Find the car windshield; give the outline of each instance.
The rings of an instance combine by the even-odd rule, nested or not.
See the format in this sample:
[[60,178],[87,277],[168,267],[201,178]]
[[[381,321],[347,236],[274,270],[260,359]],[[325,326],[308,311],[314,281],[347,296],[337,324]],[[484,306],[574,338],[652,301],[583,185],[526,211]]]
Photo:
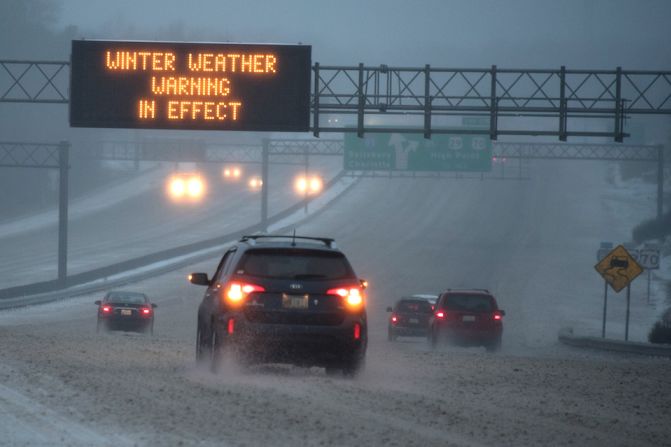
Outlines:
[[397,312],[420,313],[430,313],[432,310],[431,304],[427,301],[423,300],[403,300],[398,303],[396,310]]
[[449,294],[445,302],[445,307],[452,310],[474,312],[490,312],[494,310],[494,306],[492,298],[488,295],[470,294]]
[[306,280],[340,279],[355,276],[348,262],[342,253],[325,251],[294,249],[258,249],[248,251],[241,260],[235,273],[268,278],[286,278]]
[[140,293],[126,292],[113,292],[106,297],[105,301],[110,303],[129,304],[143,304],[147,302],[146,296]]

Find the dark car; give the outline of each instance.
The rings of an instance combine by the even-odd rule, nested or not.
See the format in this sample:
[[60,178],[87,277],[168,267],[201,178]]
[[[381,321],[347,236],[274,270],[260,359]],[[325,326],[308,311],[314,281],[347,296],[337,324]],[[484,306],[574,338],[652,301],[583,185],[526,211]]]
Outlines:
[[153,334],[154,320],[154,309],[158,306],[150,302],[146,294],[126,291],[111,291],[106,294],[102,300],[94,301],[98,305],[97,322],[97,332],[102,327],[106,329],[114,329],[130,331],[148,331]]
[[655,323],[652,328],[648,336],[649,342],[654,343],[658,343],[671,344],[671,307],[666,309],[660,317]]
[[323,366],[330,373],[341,372],[351,376],[362,368],[367,345],[367,323],[364,282],[357,277],[346,257],[335,245],[333,239],[291,236],[254,235],[244,237],[224,254],[212,278],[203,272],[189,275],[191,283],[208,286],[198,310],[196,358],[209,362],[212,371],[216,372],[223,350],[233,352],[242,364],[263,363],[287,363],[302,366]]
[[388,307],[386,312],[391,312],[388,325],[388,341],[395,341],[398,336],[417,336],[426,337],[427,335],[431,316],[433,312],[437,296],[433,295],[413,295],[409,296],[405,296],[398,300],[393,307]]
[[496,351],[500,349],[503,329],[503,317],[506,313],[499,308],[495,298],[490,292],[484,289],[448,289],[439,296],[433,316],[430,323],[429,340],[433,348],[444,342],[465,346],[483,346],[489,351]]

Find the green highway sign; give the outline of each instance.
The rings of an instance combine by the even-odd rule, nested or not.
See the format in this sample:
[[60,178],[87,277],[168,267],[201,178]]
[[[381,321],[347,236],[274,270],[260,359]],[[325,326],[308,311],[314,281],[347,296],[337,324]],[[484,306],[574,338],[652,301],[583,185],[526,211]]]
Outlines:
[[481,128],[489,128],[490,122],[490,117],[485,117],[476,116],[472,117],[462,117],[462,126]]
[[385,170],[408,171],[454,171],[487,172],[491,170],[492,148],[491,141],[487,135],[454,134],[434,134],[431,139],[425,139],[422,134],[381,133],[366,134],[362,139],[351,133],[346,133],[344,143],[344,170]]

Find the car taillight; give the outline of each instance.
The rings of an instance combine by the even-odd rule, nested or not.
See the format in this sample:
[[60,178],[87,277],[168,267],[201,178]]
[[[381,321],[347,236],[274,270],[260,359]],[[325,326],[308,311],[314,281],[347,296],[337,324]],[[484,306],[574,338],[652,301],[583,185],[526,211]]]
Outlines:
[[147,317],[151,315],[152,311],[152,309],[148,307],[143,307],[145,308],[141,308],[140,313],[142,316]]
[[225,290],[224,296],[229,303],[234,305],[239,304],[251,293],[256,292],[264,292],[265,288],[257,285],[246,283],[230,282]]
[[494,320],[501,321],[502,319],[502,315],[499,313],[494,313],[493,318]]
[[344,298],[344,300],[348,307],[354,309],[359,308],[363,303],[363,296],[362,292],[360,288],[356,286],[343,286],[345,287],[333,288],[328,290],[326,295],[336,295]]
[[446,313],[442,311],[439,311],[435,313],[435,317],[442,320],[446,318]]
[[107,305],[102,307],[102,312],[105,313],[111,313],[113,309],[112,306],[107,306]]
[[235,319],[231,318],[228,320],[227,327],[227,331],[229,335],[234,333],[235,329]]
[[396,315],[392,315],[391,318],[391,322],[393,323],[397,323],[398,321],[398,317]]
[[359,340],[361,337],[361,326],[359,323],[355,323],[354,325],[353,332],[353,336],[354,340]]

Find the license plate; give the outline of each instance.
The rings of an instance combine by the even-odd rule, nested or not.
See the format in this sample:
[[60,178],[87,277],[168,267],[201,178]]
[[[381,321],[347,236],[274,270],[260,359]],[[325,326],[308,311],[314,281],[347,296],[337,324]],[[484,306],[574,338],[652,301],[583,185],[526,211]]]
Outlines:
[[475,316],[470,315],[466,315],[462,317],[462,321],[465,322],[474,322],[476,318],[475,317]]
[[124,316],[131,316],[132,314],[132,310],[130,309],[121,309],[120,312],[121,315]]
[[416,318],[410,318],[409,321],[410,324],[418,324],[419,322],[420,321]]
[[308,295],[288,295],[284,294],[282,297],[282,307],[289,309],[308,309]]

